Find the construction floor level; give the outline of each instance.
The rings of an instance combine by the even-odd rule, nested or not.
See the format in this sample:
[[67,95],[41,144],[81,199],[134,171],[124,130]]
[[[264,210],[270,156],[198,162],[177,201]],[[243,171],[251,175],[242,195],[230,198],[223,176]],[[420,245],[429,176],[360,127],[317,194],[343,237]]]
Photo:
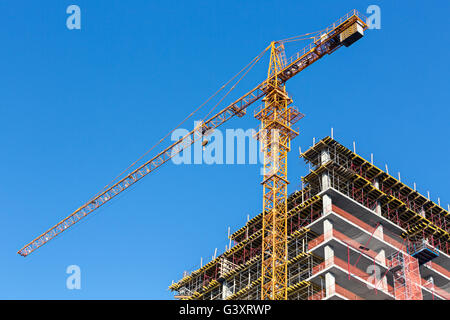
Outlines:
[[[291,194],[288,198],[288,276],[288,300],[317,300],[448,300],[450,296],[450,281],[449,212],[429,199],[329,137],[325,137],[300,155],[311,167],[309,174],[302,178],[304,188]],[[183,278],[169,287],[175,294],[175,298],[189,300],[258,300],[261,296],[261,255],[262,213],[251,219],[240,229],[231,235],[233,246],[198,270],[184,274]]]

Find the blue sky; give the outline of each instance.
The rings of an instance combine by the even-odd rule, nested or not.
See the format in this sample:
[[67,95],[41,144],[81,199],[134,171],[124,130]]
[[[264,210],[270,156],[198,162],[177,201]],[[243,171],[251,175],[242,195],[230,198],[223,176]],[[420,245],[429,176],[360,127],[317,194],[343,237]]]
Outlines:
[[[381,30],[368,30],[366,37],[349,48],[343,48],[315,64],[288,82],[287,90],[306,117],[299,122],[301,133],[293,142],[289,162],[290,191],[297,189],[307,168],[298,157],[298,147],[307,148],[315,137],[319,139],[329,134],[332,126],[336,139],[348,147],[356,140],[357,152],[368,159],[373,152],[376,165],[382,168],[387,162],[391,173],[401,172],[402,180],[410,184],[416,182],[421,192],[429,190],[435,202],[439,196],[444,207],[450,202],[448,161],[449,145],[448,15],[450,4],[445,1],[221,1],[71,1],[32,2],[1,1],[0,6],[0,36],[2,40],[0,88],[1,182],[0,187],[0,299],[168,299],[172,297],[166,286],[200,264],[200,257],[209,262],[216,246],[221,254],[227,243],[227,228],[238,229],[250,217],[260,212],[262,205],[260,165],[166,165],[137,184],[134,188],[26,258],[15,254],[23,245],[71,213],[147,150],[272,41],[321,29],[354,8],[364,13],[369,5],[375,4],[381,7]],[[74,264],[80,266],[82,274],[82,290],[66,290],[66,267]],[[81,7],[81,30],[67,30],[66,9],[72,3]],[[234,98],[263,80],[267,65],[263,63],[237,89]],[[224,128],[256,128],[252,108],[247,117],[230,121]],[[288,54],[303,46],[287,47]]]

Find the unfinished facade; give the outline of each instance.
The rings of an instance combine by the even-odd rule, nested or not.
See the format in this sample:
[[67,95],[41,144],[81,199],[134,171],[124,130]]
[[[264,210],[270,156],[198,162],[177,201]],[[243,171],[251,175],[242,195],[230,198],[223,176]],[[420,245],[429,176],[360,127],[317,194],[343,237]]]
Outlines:
[[[450,297],[449,212],[411,188],[327,136],[300,155],[311,167],[309,174],[302,178],[305,188],[291,194],[287,200],[288,212],[288,300],[319,300],[334,299],[363,300],[367,299],[378,300],[446,300]],[[230,236],[234,245],[222,254],[192,273],[184,274],[183,278],[169,287],[178,299],[208,300],[221,299],[257,300],[261,298],[261,256],[262,214],[258,214]]]

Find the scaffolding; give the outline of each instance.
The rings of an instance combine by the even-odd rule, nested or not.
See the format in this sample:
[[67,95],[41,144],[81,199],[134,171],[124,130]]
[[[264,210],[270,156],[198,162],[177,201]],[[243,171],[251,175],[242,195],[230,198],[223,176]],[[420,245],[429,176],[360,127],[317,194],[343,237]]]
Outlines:
[[[218,257],[201,268],[186,276],[177,283],[173,284],[168,288],[174,291],[178,291],[181,299],[222,299],[259,300],[261,293],[260,289],[261,273],[261,231],[256,231]],[[298,227],[295,217],[298,217],[298,212],[294,210],[291,215],[292,228],[288,235],[288,259],[287,264],[288,298],[305,296],[305,292],[315,292],[318,288],[305,280],[310,277],[313,267],[321,263],[321,258],[307,253],[309,239],[318,237],[306,227]],[[189,296],[185,293],[194,292]]]
[[[413,242],[427,240],[429,245],[448,254],[450,253],[449,239],[450,220],[449,212],[398,180],[340,144],[330,137],[326,137],[302,154],[303,158],[315,168],[308,175],[302,178],[304,183],[308,184],[316,195],[323,189],[321,175],[325,173],[329,174],[331,187],[362,204],[371,210],[380,210],[382,216],[393,222],[405,230],[402,236]],[[321,161],[321,152],[325,149],[329,155],[329,159],[325,162]]]
[[[422,278],[420,272],[420,265],[431,265],[442,274],[449,275],[449,271],[431,261],[441,252],[449,254],[449,213],[433,202],[329,137],[325,137],[300,155],[310,166],[310,172],[302,178],[303,188],[289,195],[286,200],[287,246],[286,272],[287,290],[287,299],[314,300],[328,299],[331,294],[345,299],[360,300],[365,298],[336,283],[327,288],[322,271],[333,265],[348,272],[348,276],[360,279],[374,288],[385,292],[390,298],[410,300],[422,299],[422,288],[431,291],[434,297],[448,298],[449,294],[445,290]],[[178,299],[224,299],[257,300],[261,298],[262,269],[263,217],[262,212],[251,219],[242,227],[229,235],[231,246],[224,253],[170,286],[170,290],[178,292]],[[351,212],[347,212],[333,203],[328,208],[323,197],[328,187],[398,226],[398,234],[383,233],[382,241],[397,251],[388,258],[379,258],[378,253],[367,248],[367,244],[378,229],[379,223],[361,220]],[[335,229],[321,233],[314,232],[311,226],[330,211],[369,233],[370,237],[366,244],[362,244],[350,236]],[[334,257],[326,259],[311,252],[332,237],[345,244],[349,250],[361,253],[353,266],[347,261]],[[362,254],[368,259],[387,267],[386,273],[379,281],[357,265]],[[386,274],[390,275],[389,282],[382,283],[382,287],[377,286]]]
[[393,274],[394,286],[394,295],[397,300],[423,300],[421,285],[422,283],[417,259],[414,258],[408,254],[401,251],[395,253],[388,259],[389,263],[389,271]]

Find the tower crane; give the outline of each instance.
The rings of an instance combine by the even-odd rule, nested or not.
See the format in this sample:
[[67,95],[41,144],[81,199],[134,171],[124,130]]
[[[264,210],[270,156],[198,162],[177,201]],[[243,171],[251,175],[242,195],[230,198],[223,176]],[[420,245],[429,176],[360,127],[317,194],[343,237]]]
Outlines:
[[287,155],[290,150],[290,143],[298,134],[293,125],[304,116],[295,107],[291,106],[292,101],[286,90],[286,82],[319,59],[343,46],[349,46],[361,38],[368,27],[363,16],[357,10],[352,10],[327,28],[314,34],[312,43],[287,60],[285,53],[285,42],[295,41],[297,37],[271,42],[265,51],[270,50],[270,59],[267,78],[254,88],[205,121],[134,170],[127,171],[120,180],[103,190],[64,219],[30,242],[18,251],[20,255],[27,256],[102,206],[183,151],[215,129],[235,116],[242,117],[246,114],[247,108],[261,98],[264,104],[254,112],[254,116],[261,122],[256,137],[260,142],[262,152],[264,156],[263,189],[263,205],[261,291],[261,299],[287,299],[287,187],[289,183],[287,179]]

